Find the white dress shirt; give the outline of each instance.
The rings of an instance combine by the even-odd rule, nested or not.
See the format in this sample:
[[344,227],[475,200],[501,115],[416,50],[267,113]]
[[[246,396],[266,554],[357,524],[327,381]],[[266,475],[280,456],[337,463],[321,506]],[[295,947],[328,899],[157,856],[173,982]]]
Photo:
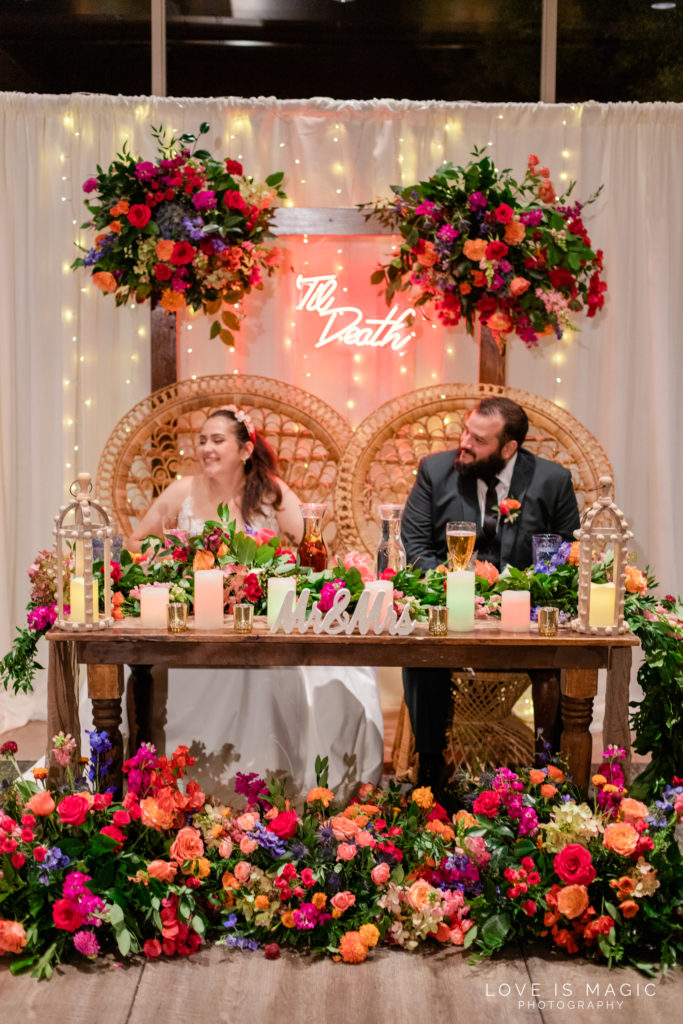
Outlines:
[[[496,482],[496,489],[498,500],[498,504],[508,496],[517,456],[516,450],[498,475]],[[480,525],[483,526],[485,511],[486,494],[489,486],[485,480],[478,478],[477,483],[478,498],[480,513]]]

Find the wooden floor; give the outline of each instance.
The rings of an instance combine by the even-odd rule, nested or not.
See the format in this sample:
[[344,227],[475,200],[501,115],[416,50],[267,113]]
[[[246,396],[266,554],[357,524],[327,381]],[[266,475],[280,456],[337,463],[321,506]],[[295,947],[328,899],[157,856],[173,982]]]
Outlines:
[[12,977],[6,965],[0,966],[0,1019],[6,1024],[179,1024],[195,1021],[219,1024],[409,1024],[426,1019],[432,1024],[487,1024],[491,1022],[542,1024],[637,1020],[639,1024],[660,1024],[678,1019],[683,998],[683,971],[653,981],[631,969],[610,971],[597,965],[545,955],[510,954],[473,966],[454,948],[412,953],[395,950],[378,950],[364,963],[353,967],[285,952],[278,961],[267,961],[261,952],[249,953],[212,946],[187,959],[64,967],[47,982],[39,983],[28,977]]

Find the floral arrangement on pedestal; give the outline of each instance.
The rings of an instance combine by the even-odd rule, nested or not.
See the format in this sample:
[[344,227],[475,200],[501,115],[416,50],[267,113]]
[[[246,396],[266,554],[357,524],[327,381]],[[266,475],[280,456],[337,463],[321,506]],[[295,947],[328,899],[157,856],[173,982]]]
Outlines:
[[399,291],[411,291],[415,310],[431,305],[442,324],[455,326],[462,318],[469,333],[473,333],[476,319],[490,328],[502,350],[506,336],[513,331],[530,347],[537,345],[539,335],[575,330],[574,315],[585,309],[592,318],[604,304],[603,253],[594,250],[582,219],[583,207],[598,198],[600,188],[584,203],[570,200],[575,181],[558,197],[551,181],[549,169],[540,165],[539,157],[531,154],[524,178],[518,183],[507,169],[499,171],[484,150],[475,149],[467,166],[443,163],[428,180],[406,187],[392,186],[393,198],[359,205],[367,216],[397,227],[404,239],[397,253],[372,274],[371,282],[384,285],[388,305]]
[[[272,530],[238,531],[226,505],[218,507],[218,520],[207,522],[201,534],[191,537],[180,531],[170,531],[162,537],[145,538],[140,555],[121,550],[119,560],[111,563],[113,618],[140,615],[139,586],[149,584],[171,588],[171,599],[193,605],[195,570],[221,568],[224,576],[224,607],[229,613],[236,602],[252,603],[256,616],[267,613],[267,579],[272,576],[290,576],[295,579],[297,596],[308,588],[310,605],[325,613],[331,608],[337,591],[345,587],[351,593],[348,611],[352,612],[367,582],[377,578],[368,556],[355,551],[338,558],[336,564],[320,572],[299,566],[294,553],[283,546]],[[632,564],[626,567],[625,619],[640,641],[644,658],[637,677],[644,694],[632,717],[636,752],[652,755],[649,765],[632,785],[633,794],[644,800],[660,790],[683,763],[683,620],[678,599],[672,595],[657,597],[657,579]],[[565,624],[576,614],[578,595],[578,545],[566,543],[550,558],[524,570],[509,568],[502,576],[490,562],[476,562],[476,613],[479,618],[499,616],[501,594],[506,589],[530,590],[533,619],[538,606],[554,605],[560,609],[560,621]],[[25,628],[19,628],[12,648],[0,661],[0,684],[27,691],[38,668],[38,642],[56,620],[56,563],[54,552],[41,551],[29,569],[32,587]],[[393,580],[394,609],[399,615],[407,606],[412,618],[426,621],[429,606],[446,604],[446,566],[442,566],[423,575],[410,567],[384,576]],[[609,555],[593,564],[593,582],[606,582],[611,566]],[[68,599],[68,576],[72,567],[65,565],[65,603]],[[94,563],[95,572],[102,572],[102,561]]]
[[106,733],[91,733],[92,758],[85,769],[73,763],[75,740],[61,734],[54,738],[54,753],[66,770],[69,784],[62,792],[44,788],[45,769],[35,768],[36,783],[22,779],[14,759],[16,743],[4,744],[0,755],[14,763],[16,776],[0,795],[0,954],[11,955],[10,970],[48,978],[57,963],[75,958],[95,959],[102,954],[188,957],[208,940],[277,959],[282,947],[326,953],[346,963],[361,963],[379,943],[411,950],[431,941],[472,949],[477,956],[489,955],[517,940],[545,942],[608,963],[629,963],[649,973],[674,965],[683,953],[683,864],[674,831],[683,814],[683,780],[674,778],[651,808],[627,795],[618,763],[623,751],[607,751],[589,803],[580,800],[560,767],[550,762],[544,769],[499,770],[469,786],[463,808],[450,817],[425,787],[406,795],[393,783],[385,791],[366,784],[348,806],[336,808],[326,782],[326,758],[316,762],[317,784],[299,810],[289,805],[282,782],[267,782],[252,774],[237,778],[244,805],[235,809],[208,801],[196,782],[181,783],[194,759],[180,746],[169,760],[144,744],[124,766],[128,789],[122,801],[98,790],[110,747]]
[[[82,187],[88,196],[84,201],[92,218],[81,227],[97,231],[93,246],[71,266],[89,268],[94,284],[105,294],[114,294],[117,306],[132,299],[139,303],[149,298],[170,313],[189,307],[219,318],[212,323],[211,337],[219,336],[225,344],[234,345],[233,331],[238,329],[243,312],[221,309],[224,303],[234,306],[280,264],[283,255],[277,247],[268,247],[264,241],[277,202],[287,197],[280,187],[283,173],[271,174],[262,185],[245,175],[242,164],[235,159],[216,160],[207,150],[192,148],[199,138],[190,132],[168,138],[162,127],[151,129],[160,154],[155,162],[133,157],[125,145],[106,171],[98,166],[97,175],[87,179]],[[208,134],[210,125],[201,123],[198,136]]]

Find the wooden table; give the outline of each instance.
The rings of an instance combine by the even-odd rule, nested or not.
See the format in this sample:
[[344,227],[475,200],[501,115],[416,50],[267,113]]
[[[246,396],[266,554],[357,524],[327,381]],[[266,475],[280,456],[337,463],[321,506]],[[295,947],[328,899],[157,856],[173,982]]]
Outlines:
[[[63,730],[79,738],[78,697],[78,664],[86,664],[95,729],[106,729],[114,744],[111,783],[121,786],[122,742],[120,731],[124,665],[155,665],[161,667],[229,667],[236,668],[305,665],[327,665],[411,667],[468,667],[481,670],[546,670],[560,679],[562,731],[560,749],[567,758],[577,784],[585,790],[589,780],[592,744],[590,730],[599,669],[613,670],[610,674],[619,683],[607,691],[606,716],[615,724],[606,740],[628,746],[628,682],[632,648],[639,642],[631,633],[610,637],[584,635],[562,628],[554,638],[540,638],[534,625],[526,634],[501,631],[499,624],[484,620],[468,632],[437,638],[428,635],[426,624],[419,624],[410,636],[269,634],[264,619],[256,619],[254,633],[245,636],[233,633],[229,618],[223,631],[196,631],[191,620],[188,632],[177,634],[148,629],[127,618],[108,630],[75,633],[52,628],[47,635],[50,642],[48,678],[48,738]],[[48,760],[51,780],[58,778],[59,767]]]

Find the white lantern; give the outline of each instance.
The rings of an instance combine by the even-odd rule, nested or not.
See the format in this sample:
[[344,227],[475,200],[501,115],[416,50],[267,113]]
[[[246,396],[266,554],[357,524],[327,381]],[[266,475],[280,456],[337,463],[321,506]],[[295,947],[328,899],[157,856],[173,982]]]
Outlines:
[[[629,632],[629,627],[624,618],[625,581],[628,556],[627,543],[633,536],[622,512],[612,500],[612,480],[608,477],[601,477],[599,482],[602,494],[583,514],[581,528],[574,533],[579,545],[578,578],[578,617],[570,623],[575,631],[599,635],[611,635]],[[601,560],[611,551],[612,556],[611,579],[604,583],[592,582],[592,569],[597,559]]]
[[[113,626],[114,620],[111,611],[111,538],[113,533],[109,515],[103,506],[89,497],[92,487],[90,473],[79,473],[77,481],[69,488],[75,499],[69,504],[61,507],[55,518],[55,528],[57,563],[57,626],[65,630],[80,631],[100,630]],[[100,582],[93,574],[93,539],[103,540],[103,568],[102,585],[104,592],[104,615],[99,613],[99,592]],[[69,575],[69,616],[65,615],[65,571]],[[73,572],[71,572],[71,551],[74,556]]]

